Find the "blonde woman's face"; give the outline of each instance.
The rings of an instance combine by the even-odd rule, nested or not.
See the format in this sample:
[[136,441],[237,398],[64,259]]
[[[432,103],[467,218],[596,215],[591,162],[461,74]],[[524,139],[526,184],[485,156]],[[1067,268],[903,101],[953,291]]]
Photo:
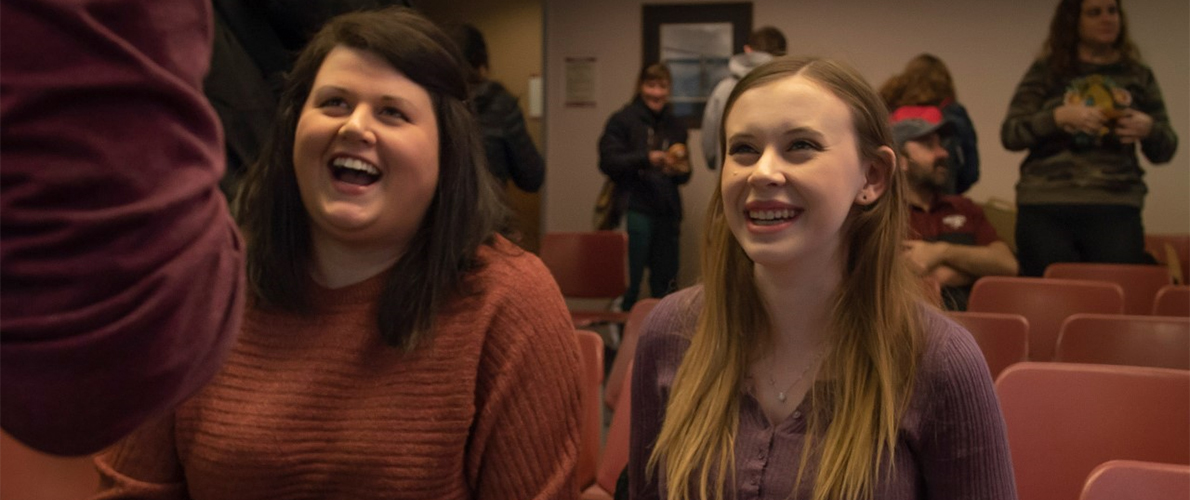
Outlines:
[[855,129],[848,106],[836,96],[811,80],[798,76],[791,76],[747,90],[737,100],[725,120],[726,154],[721,184],[726,221],[747,254],[757,265],[776,268],[793,266],[828,266],[839,253],[843,226],[853,206],[864,194],[868,164],[859,157]]

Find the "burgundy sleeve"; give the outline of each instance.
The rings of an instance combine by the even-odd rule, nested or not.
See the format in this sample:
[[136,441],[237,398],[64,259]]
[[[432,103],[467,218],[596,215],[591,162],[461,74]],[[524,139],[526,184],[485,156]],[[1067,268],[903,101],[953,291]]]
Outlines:
[[149,419],[163,415],[201,387],[216,373],[239,327],[245,295],[241,241],[217,185],[223,171],[222,140],[216,117],[200,91],[209,60],[212,28],[210,4],[203,0],[2,0],[0,11],[3,55],[0,59],[0,112],[3,116],[0,181],[0,272],[0,417],[5,431],[33,448],[60,455],[86,454],[104,448]]

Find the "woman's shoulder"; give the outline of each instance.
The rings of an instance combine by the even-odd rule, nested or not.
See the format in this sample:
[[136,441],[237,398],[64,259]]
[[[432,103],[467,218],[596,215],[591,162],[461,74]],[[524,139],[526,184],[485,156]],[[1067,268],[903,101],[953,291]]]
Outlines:
[[[551,294],[557,293],[560,297],[560,292],[548,269],[537,255],[522,248],[501,235],[493,235],[491,243],[481,245],[477,251],[477,258],[482,266],[475,272],[475,278],[483,282],[486,288],[514,292],[519,295],[544,293]],[[524,300],[532,300],[534,296],[524,296]]]
[[697,325],[698,319],[703,303],[703,290],[701,284],[677,291],[664,297],[654,308],[642,326],[641,335],[638,345],[638,350],[675,350],[684,351]]
[[932,308],[926,308],[922,315],[925,344],[925,348],[920,365],[919,380],[931,386],[947,386],[960,380],[978,377],[990,377],[984,356],[970,333],[963,327],[939,310]]
[[468,283],[470,295],[461,300],[452,310],[456,320],[470,324],[473,329],[478,325],[488,325],[481,329],[489,338],[494,335],[518,344],[551,338],[563,332],[568,336],[574,329],[566,304],[559,288],[549,271],[536,255],[497,235],[490,244],[482,245],[478,253],[481,267],[475,271]]

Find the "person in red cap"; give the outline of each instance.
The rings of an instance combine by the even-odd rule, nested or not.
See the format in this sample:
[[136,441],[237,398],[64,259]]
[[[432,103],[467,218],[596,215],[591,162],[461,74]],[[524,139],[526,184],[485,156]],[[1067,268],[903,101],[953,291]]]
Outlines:
[[899,149],[898,166],[906,175],[907,199],[910,205],[910,226],[914,239],[905,242],[906,255],[919,274],[941,285],[944,305],[949,310],[965,310],[971,287],[979,277],[990,275],[1015,275],[1018,271],[1018,264],[1011,250],[999,237],[977,204],[964,196],[944,194],[949,181],[948,154],[942,145],[940,132],[948,132],[949,125],[938,108],[930,106],[905,106],[895,110],[890,117],[894,139]]

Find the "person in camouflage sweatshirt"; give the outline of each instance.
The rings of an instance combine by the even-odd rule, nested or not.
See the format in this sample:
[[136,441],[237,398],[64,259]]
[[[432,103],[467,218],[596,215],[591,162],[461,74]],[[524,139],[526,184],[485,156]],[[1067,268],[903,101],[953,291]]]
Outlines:
[[1169,162],[1178,145],[1153,71],[1141,61],[1139,52],[1128,36],[1126,18],[1118,0],[1062,0],[1056,10],[1042,56],[1031,65],[1016,90],[1000,132],[1003,145],[1011,151],[1030,150],[1020,167],[1021,177],[1015,188],[1018,207],[1016,238],[1022,276],[1041,276],[1049,263],[1057,262],[1146,263],[1141,215],[1146,188],[1136,152],[1137,145],[1152,164]]

